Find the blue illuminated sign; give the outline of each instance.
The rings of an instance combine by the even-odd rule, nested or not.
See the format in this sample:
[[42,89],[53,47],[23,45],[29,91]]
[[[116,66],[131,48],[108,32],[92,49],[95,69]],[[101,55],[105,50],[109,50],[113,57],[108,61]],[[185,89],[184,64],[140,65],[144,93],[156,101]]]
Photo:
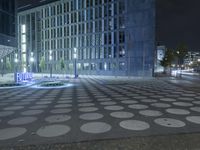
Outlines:
[[20,82],[24,82],[32,80],[33,76],[32,77],[32,73],[31,73],[25,72],[27,73],[16,73],[15,76],[15,82],[19,83]]

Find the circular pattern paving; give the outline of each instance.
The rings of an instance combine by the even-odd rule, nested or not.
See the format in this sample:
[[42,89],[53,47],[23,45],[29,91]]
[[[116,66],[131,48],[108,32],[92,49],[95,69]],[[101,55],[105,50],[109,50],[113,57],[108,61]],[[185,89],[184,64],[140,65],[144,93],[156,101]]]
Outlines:
[[159,100],[168,102],[172,102],[176,101],[176,99],[170,98],[162,98]]
[[97,111],[99,109],[95,107],[82,107],[84,108],[79,108],[79,111],[84,112],[90,112]]
[[179,106],[187,107],[192,106],[194,105],[192,103],[182,102],[175,102],[172,104]]
[[134,116],[134,114],[133,113],[120,111],[121,112],[114,112],[110,113],[111,116],[117,118],[130,118]]
[[43,113],[43,110],[28,110],[21,113],[23,115],[37,115]]
[[72,107],[72,105],[70,104],[60,104],[53,106],[56,108],[61,108]]
[[191,107],[190,109],[197,112],[200,112],[200,107]]
[[4,117],[14,114],[14,111],[1,111],[0,113],[0,117]]
[[65,125],[48,125],[50,126],[45,126],[40,128],[40,129],[37,130],[36,134],[42,137],[55,137],[67,134],[71,129],[69,129],[71,128]]
[[168,118],[157,118],[159,119],[155,119],[154,122],[159,125],[167,127],[171,127],[178,128],[186,126],[184,125],[186,124],[182,121],[176,119]]
[[0,140],[6,140],[18,137],[24,134],[27,130],[24,128],[16,127],[12,127],[14,128],[10,128],[0,129]]
[[124,107],[115,105],[111,106],[106,106],[103,108],[107,110],[111,110],[115,111],[124,109]]
[[38,105],[29,107],[31,109],[43,109],[49,107],[46,105]]
[[132,104],[134,105],[130,105],[127,107],[134,109],[147,109],[148,107],[148,106],[140,104]]
[[82,125],[80,129],[82,129],[80,130],[87,133],[100,134],[98,133],[103,133],[107,132],[111,130],[111,126],[109,124],[102,122],[90,122],[92,123],[87,123],[83,125]]
[[80,107],[87,107],[94,106],[96,104],[92,103],[82,103],[77,105]]
[[49,122],[50,123],[54,123],[67,121],[67,120],[71,119],[71,116],[65,115],[52,115],[54,116],[50,116],[46,118],[45,117],[45,121]]
[[10,111],[15,110],[19,110],[25,108],[22,106],[12,106],[4,108],[4,110],[12,110]]
[[120,126],[123,128],[130,130],[133,130],[138,131],[145,130],[151,127],[150,126],[148,123],[147,123],[143,121],[135,120],[127,120],[120,122]]
[[103,118],[103,115],[98,113],[88,113],[80,115],[79,119],[80,118],[84,120],[97,120]]
[[139,112],[139,113],[145,116],[156,117],[163,115],[163,113],[159,111],[153,110],[142,110],[140,111]]
[[66,108],[68,109],[54,109],[50,111],[51,113],[55,114],[59,114],[68,113],[72,111],[73,110]]
[[200,116],[188,116],[187,118],[186,116],[186,120],[190,121],[191,122],[196,124],[200,124]]
[[142,102],[149,103],[156,103],[157,101],[158,100],[148,99],[145,99],[141,100]]
[[99,104],[104,105],[115,105],[117,103],[115,102],[109,101],[107,102],[102,102]]
[[187,110],[183,109],[170,108],[165,110],[167,111],[167,112],[172,114],[181,115],[186,115],[191,113]]
[[162,103],[154,103],[150,105],[152,105],[152,106],[160,108],[167,108],[172,106],[170,104]]
[[128,104],[132,104],[139,103],[137,101],[133,100],[123,100],[125,101],[121,101],[121,103]]
[[31,123],[37,120],[37,118],[35,117],[19,117],[21,118],[16,118],[9,121],[8,120],[8,124],[13,125],[22,125]]

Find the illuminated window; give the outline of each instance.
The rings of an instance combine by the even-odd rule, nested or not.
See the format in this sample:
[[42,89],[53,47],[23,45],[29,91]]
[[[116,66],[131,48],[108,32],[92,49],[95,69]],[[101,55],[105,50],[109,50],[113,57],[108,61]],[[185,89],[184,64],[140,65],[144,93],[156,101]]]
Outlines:
[[24,24],[22,25],[21,26],[21,31],[22,35],[24,33],[26,33],[26,25]]
[[26,35],[22,35],[21,43],[22,41],[22,43],[26,43]]

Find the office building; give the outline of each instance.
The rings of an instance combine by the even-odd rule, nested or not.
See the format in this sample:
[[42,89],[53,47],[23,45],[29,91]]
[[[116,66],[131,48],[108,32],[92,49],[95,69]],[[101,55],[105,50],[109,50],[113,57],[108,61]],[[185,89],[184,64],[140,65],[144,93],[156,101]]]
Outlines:
[[[76,63],[78,74],[87,75],[108,75],[131,76],[152,76],[154,69],[155,39],[155,0],[149,0],[145,1],[137,0],[60,0],[33,7],[28,7],[22,10],[18,13],[18,48],[22,67],[24,71],[28,71],[31,65],[34,72],[40,72],[42,68],[38,67],[43,57],[46,65],[43,72],[48,72],[52,66],[54,74],[61,72],[60,64],[61,60],[64,60],[65,66],[65,72],[68,74],[73,74],[75,64],[75,60],[74,56],[76,56]],[[31,57],[34,57],[34,62],[29,61]]]

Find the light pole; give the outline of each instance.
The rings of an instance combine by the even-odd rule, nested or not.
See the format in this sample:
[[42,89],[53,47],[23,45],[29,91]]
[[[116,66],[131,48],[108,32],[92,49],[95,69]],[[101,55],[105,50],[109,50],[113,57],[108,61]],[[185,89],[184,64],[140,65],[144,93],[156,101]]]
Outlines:
[[78,77],[77,72],[77,66],[76,62],[77,56],[77,48],[74,48],[73,59],[74,57],[74,78],[77,78]]
[[32,66],[34,61],[33,52],[31,52],[30,63],[30,68],[31,74],[33,71],[33,66]]
[[50,78],[52,78],[52,50],[49,51],[49,55],[50,67]]
[[15,53],[14,61],[15,65],[15,75],[17,73],[18,61],[18,55],[19,54]]

